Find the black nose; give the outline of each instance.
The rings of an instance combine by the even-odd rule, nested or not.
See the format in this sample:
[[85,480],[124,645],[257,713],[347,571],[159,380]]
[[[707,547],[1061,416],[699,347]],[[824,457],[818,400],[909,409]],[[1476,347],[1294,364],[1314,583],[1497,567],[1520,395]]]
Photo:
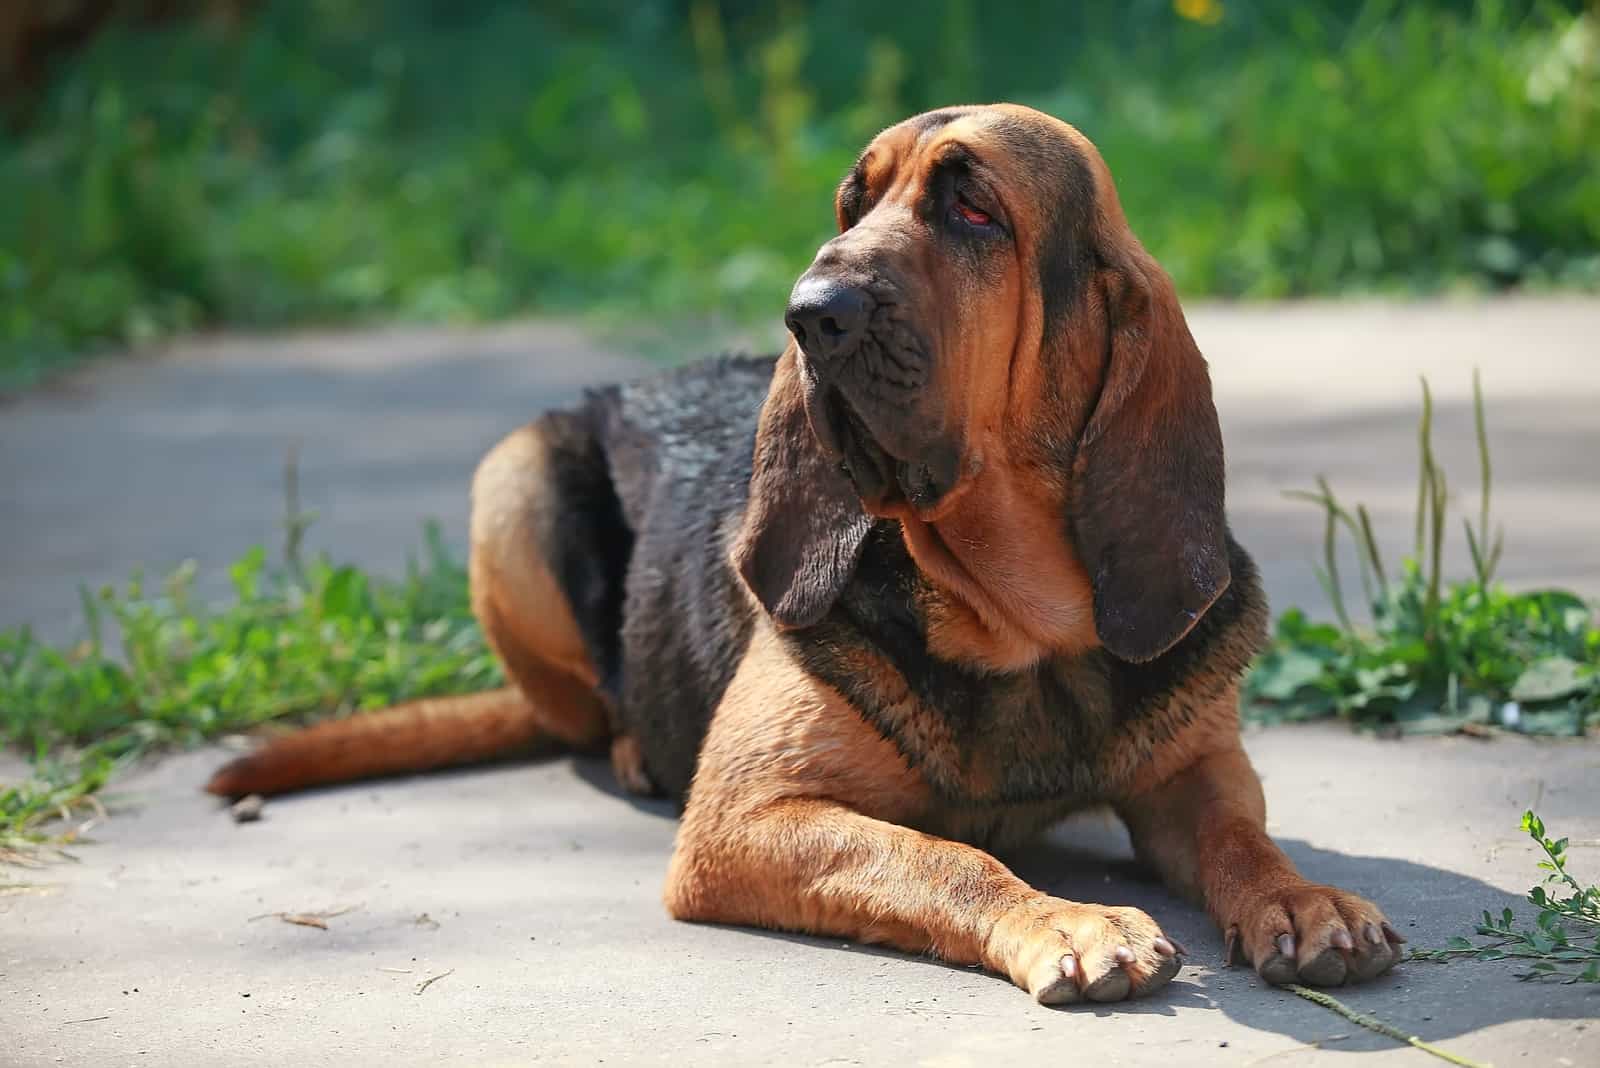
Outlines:
[[786,311],[785,323],[806,356],[814,360],[826,360],[853,349],[866,329],[872,309],[872,300],[863,290],[825,278],[802,276],[792,292]]

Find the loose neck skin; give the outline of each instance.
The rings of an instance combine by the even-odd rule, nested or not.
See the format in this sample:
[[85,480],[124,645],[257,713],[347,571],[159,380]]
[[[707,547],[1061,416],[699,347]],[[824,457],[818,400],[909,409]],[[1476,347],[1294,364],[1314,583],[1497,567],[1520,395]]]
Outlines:
[[914,562],[939,593],[936,603],[928,605],[930,646],[937,655],[1005,670],[1021,669],[1054,654],[1077,654],[1097,646],[1090,579],[1064,535],[1064,504],[1042,491],[1039,476],[996,465],[983,471],[949,511],[928,523],[911,516],[900,516],[905,542]]

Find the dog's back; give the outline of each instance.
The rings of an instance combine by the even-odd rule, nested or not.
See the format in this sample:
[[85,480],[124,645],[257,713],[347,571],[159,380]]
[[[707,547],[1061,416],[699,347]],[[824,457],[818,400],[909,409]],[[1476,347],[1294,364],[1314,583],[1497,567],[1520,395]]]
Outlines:
[[[759,413],[771,379],[773,359],[721,358],[697,363],[661,376],[598,391],[587,402],[624,516],[634,537],[625,579],[618,646],[602,652],[603,687],[615,708],[617,731],[636,738],[652,782],[670,796],[683,797],[691,779],[698,750],[713,711],[745,648],[754,616],[749,597],[728,562],[729,544],[748,497],[752,452]],[[569,598],[585,596],[585,591],[568,590]]]

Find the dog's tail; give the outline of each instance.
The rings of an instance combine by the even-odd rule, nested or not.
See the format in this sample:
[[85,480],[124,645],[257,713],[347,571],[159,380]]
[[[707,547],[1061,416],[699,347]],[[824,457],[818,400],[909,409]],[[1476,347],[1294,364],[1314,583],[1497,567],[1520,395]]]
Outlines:
[[273,739],[255,751],[231,761],[213,775],[204,789],[216,795],[277,794],[311,786],[429,769],[487,759],[533,743],[542,735],[531,704],[519,690],[509,688],[472,695],[412,701],[379,711],[319,723]]

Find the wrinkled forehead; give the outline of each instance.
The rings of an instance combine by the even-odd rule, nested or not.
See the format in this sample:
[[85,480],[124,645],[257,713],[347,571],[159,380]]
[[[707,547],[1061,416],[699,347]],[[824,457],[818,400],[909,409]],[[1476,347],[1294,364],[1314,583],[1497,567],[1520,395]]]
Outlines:
[[1057,209],[1071,205],[1088,210],[1103,183],[1109,181],[1097,151],[1075,128],[1029,108],[1007,105],[939,109],[912,117],[880,133],[865,150],[856,169],[867,187],[875,193],[926,177],[937,162],[958,150],[999,189],[1034,205],[1050,205]]

